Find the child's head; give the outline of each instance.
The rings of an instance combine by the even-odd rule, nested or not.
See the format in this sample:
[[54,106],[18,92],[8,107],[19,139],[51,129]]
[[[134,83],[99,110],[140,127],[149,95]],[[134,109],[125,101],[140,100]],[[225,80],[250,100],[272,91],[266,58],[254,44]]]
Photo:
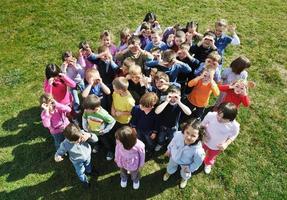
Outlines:
[[207,57],[205,61],[205,65],[207,69],[216,69],[221,61],[221,57],[218,53],[217,51],[214,51],[210,53]]
[[92,84],[96,84],[99,83],[100,79],[101,78],[98,70],[94,68],[91,68],[87,69],[85,73],[85,77],[86,81],[90,82],[90,80],[92,80],[95,82]]
[[59,76],[59,73],[61,73],[61,71],[59,67],[55,64],[48,64],[46,67],[45,72],[46,78],[48,81],[51,77],[52,78]]
[[42,108],[47,108],[50,110],[48,111],[53,111],[54,109],[54,99],[52,95],[50,94],[44,93],[46,94],[41,95],[40,99],[39,97],[39,102]]
[[211,46],[214,42],[215,40],[215,34],[213,32],[209,31],[205,33],[204,32],[203,39],[203,44],[202,42],[203,47],[207,48]]
[[100,35],[100,38],[102,46],[105,46],[110,47],[112,43],[112,34],[108,31],[107,30],[103,31]]
[[173,85],[169,87],[167,91],[168,95],[167,93],[167,98],[171,98],[170,99],[169,103],[172,105],[178,104],[177,103],[177,101],[181,99],[177,99],[180,98],[181,92],[179,88],[175,86],[173,86]]
[[192,22],[188,22],[186,25],[186,31],[190,33],[198,32],[198,23],[195,21],[190,21]]
[[70,123],[70,124],[65,127],[67,128],[65,128],[63,133],[66,139],[67,139],[72,142],[73,142],[77,143],[76,142],[80,141],[80,140],[82,136],[81,129],[76,125],[72,123]]
[[125,75],[129,73],[129,68],[135,65],[135,61],[131,58],[129,57],[125,59],[122,64],[121,69],[124,75]]
[[62,61],[70,62],[73,58],[72,52],[70,51],[65,51],[62,55]]
[[146,113],[150,112],[154,107],[157,104],[158,100],[158,96],[153,92],[147,92],[149,93],[145,93],[140,99],[139,103],[140,105],[140,109]]
[[243,56],[239,56],[239,57],[232,61],[230,65],[230,67],[235,74],[239,74],[245,69],[250,67],[251,66],[251,62],[250,61],[247,57]]
[[226,102],[220,104],[217,113],[217,118],[218,122],[222,123],[226,123],[232,121],[236,118],[238,112],[237,107],[234,103]]
[[181,44],[179,47],[179,50],[177,51],[177,55],[180,60],[182,60],[186,58],[187,56],[187,52],[188,52],[190,47],[189,45],[184,43],[185,44]]
[[151,33],[151,39],[154,46],[159,45],[160,41],[161,43],[161,38],[160,33],[161,35],[160,31],[156,30],[152,30]]
[[132,80],[135,84],[139,83],[142,76],[142,72],[141,67],[137,65],[134,65],[130,67],[129,70],[129,74],[131,78],[131,82]]
[[152,54],[154,58],[154,60],[156,60],[160,61],[161,59],[161,49],[157,46],[153,48],[150,50],[151,55]]
[[122,143],[123,147],[127,150],[129,150],[136,144],[137,140],[137,136],[135,132],[131,127],[127,126],[123,126],[116,131],[115,136],[116,140],[117,140]]
[[83,106],[86,112],[87,111],[96,111],[100,108],[101,104],[101,99],[97,96],[92,94],[90,95],[89,95],[84,99]]
[[139,49],[141,44],[140,40],[141,39],[137,36],[134,35],[130,37],[128,41],[128,45],[130,46],[130,51],[134,54],[138,53],[140,49]]
[[243,95],[247,92],[248,86],[248,82],[246,80],[240,79],[238,80],[237,81],[233,83],[233,89],[235,94],[239,95]]
[[112,83],[114,91],[115,92],[121,94],[127,92],[129,84],[128,80],[124,77],[118,77],[114,79]]
[[204,131],[202,127],[201,129],[201,125],[200,120],[193,118],[188,120],[182,124],[181,123],[182,132],[184,135],[184,143],[188,145],[195,145],[200,141],[201,141],[204,134]]
[[222,35],[226,30],[227,25],[227,21],[224,19],[220,19],[216,21],[215,24],[215,35],[218,37]]
[[103,56],[100,57],[100,58],[102,61],[106,61],[110,58],[109,57],[108,55],[110,54],[109,48],[106,46],[100,46],[98,49],[98,54],[100,54],[106,52]]
[[206,69],[203,71],[203,75],[202,82],[205,83],[209,83],[211,80],[211,75],[213,72],[213,76],[215,71],[212,69]]
[[143,21],[146,22],[153,24],[154,22],[154,21],[158,20],[157,19],[156,15],[152,12],[150,12],[146,14]]
[[129,38],[130,38],[131,34],[131,32],[129,28],[123,28],[120,33],[120,39],[121,43],[127,43]]
[[186,34],[181,30],[180,30],[176,31],[176,32],[174,41],[175,45],[179,46],[186,41]]
[[140,29],[141,33],[142,36],[145,37],[149,37],[151,34],[151,27],[149,23],[145,22],[143,22]]
[[166,91],[168,89],[169,85],[169,76],[165,73],[161,71],[158,71],[155,76],[154,78],[155,82],[155,84],[156,88],[160,90],[161,91]]
[[168,67],[172,65],[173,65],[174,62],[176,58],[176,52],[174,50],[170,49],[169,49],[165,51],[164,51],[162,55],[162,60],[165,66]]
[[81,41],[79,44],[79,49],[83,50],[82,51],[83,56],[87,55],[89,53],[90,45],[87,41]]

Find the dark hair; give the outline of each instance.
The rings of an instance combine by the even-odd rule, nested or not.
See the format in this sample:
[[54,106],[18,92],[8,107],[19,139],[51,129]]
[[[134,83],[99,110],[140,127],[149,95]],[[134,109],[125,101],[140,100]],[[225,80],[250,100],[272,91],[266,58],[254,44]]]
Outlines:
[[62,62],[63,60],[64,62],[67,57],[71,57],[72,56],[72,52],[70,51],[65,51],[62,55]]
[[201,125],[201,120],[198,118],[193,118],[189,119],[181,124],[181,129],[183,134],[185,130],[189,128],[191,128],[197,130],[198,130],[198,139],[191,145],[195,145],[200,141],[201,141],[205,133],[204,129]]
[[123,145],[126,150],[129,150],[136,144],[137,140],[137,136],[135,132],[131,127],[127,126],[123,126],[116,131],[115,135],[116,139],[120,141]]
[[196,27],[196,31],[198,31],[198,22],[194,21],[190,21],[192,22],[187,22],[186,26],[186,30],[187,32],[189,27],[190,28]]
[[170,63],[176,59],[176,52],[174,50],[170,49],[169,49],[165,51],[164,51],[162,55],[162,59],[165,63],[166,62]]
[[144,22],[141,24],[140,31],[144,29],[146,30],[147,29],[151,29],[150,23],[149,25],[147,22]]
[[169,88],[167,89],[167,93],[176,93],[181,94],[181,92],[180,88],[176,87],[178,86],[173,85],[169,86]]
[[46,66],[45,73],[47,81],[48,80],[50,79],[50,78],[58,76],[61,71],[59,67],[55,64],[49,64],[47,65]]
[[84,99],[83,105],[84,109],[89,109],[94,110],[96,108],[101,106],[101,101],[99,97],[93,94],[89,95]]
[[143,21],[146,22],[147,22],[152,19],[152,20],[156,21],[157,19],[156,15],[152,12],[150,12],[146,14]]
[[235,74],[239,74],[245,69],[250,67],[251,66],[251,62],[250,61],[247,57],[243,56],[239,56],[239,57],[232,61],[230,65],[230,67]]
[[80,48],[78,49],[88,50],[86,49],[91,47],[90,46],[88,42],[86,41],[82,41],[80,42],[78,47]]
[[68,139],[70,141],[78,141],[82,134],[81,131],[81,129],[79,128],[80,127],[72,123],[70,123],[70,124],[65,127],[67,128],[65,128],[63,133],[66,139]]
[[237,107],[234,103],[226,102],[220,104],[217,112],[219,113],[223,113],[223,117],[221,118],[226,119],[227,119],[231,121],[232,121],[236,118],[238,111]]
[[210,36],[214,38],[215,39],[216,38],[215,34],[211,31],[208,31],[204,33],[203,37],[208,36]]
[[140,43],[140,38],[138,36],[134,35],[133,35],[129,38],[128,43],[128,45],[133,44],[137,42]]

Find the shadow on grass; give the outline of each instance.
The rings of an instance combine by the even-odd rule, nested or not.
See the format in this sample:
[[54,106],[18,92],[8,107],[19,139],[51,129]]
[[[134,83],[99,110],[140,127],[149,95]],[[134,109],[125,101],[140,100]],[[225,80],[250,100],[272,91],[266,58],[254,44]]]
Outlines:
[[12,131],[16,131],[21,130],[16,134],[12,134],[0,137],[0,147],[7,147],[12,146],[28,141],[32,140],[40,136],[41,137],[48,138],[49,134],[48,130],[43,127],[40,116],[41,111],[39,107],[33,107],[28,109],[20,111],[17,116],[10,119],[9,119],[2,124],[2,128],[7,132]]

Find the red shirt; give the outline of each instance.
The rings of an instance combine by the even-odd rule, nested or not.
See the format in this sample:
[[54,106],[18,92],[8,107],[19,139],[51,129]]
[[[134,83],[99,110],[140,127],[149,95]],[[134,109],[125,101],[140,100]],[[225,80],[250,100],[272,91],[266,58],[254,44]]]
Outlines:
[[242,102],[243,106],[248,107],[250,104],[250,100],[248,96],[246,94],[246,96],[234,93],[234,90],[229,88],[229,85],[219,85],[219,90],[223,92],[226,92],[226,95],[222,102],[222,103],[227,102],[229,102],[234,103],[239,109],[239,107]]

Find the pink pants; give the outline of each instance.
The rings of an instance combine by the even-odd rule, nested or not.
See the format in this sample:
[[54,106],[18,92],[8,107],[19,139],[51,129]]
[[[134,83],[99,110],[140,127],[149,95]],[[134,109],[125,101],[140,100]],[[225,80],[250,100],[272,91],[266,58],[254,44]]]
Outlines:
[[203,148],[206,154],[206,156],[204,160],[204,164],[207,165],[213,165],[215,163],[216,157],[222,152],[219,150],[214,150],[210,149],[207,145],[203,144]]

